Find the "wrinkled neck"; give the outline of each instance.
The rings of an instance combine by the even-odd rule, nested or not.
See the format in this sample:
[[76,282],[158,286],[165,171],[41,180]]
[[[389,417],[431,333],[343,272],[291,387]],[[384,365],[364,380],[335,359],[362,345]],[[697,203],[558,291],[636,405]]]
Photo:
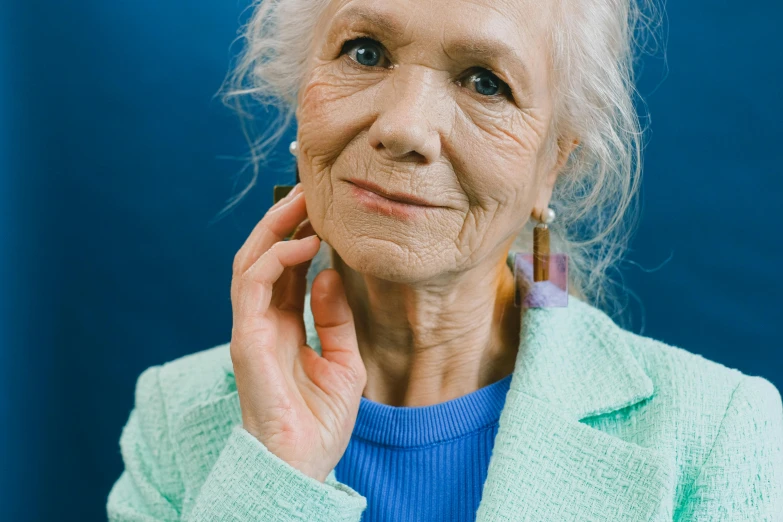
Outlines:
[[448,278],[442,276],[437,282],[429,281],[406,284],[383,280],[352,270],[333,250],[332,265],[342,277],[348,301],[354,314],[359,349],[367,371],[367,385],[362,396],[379,403],[397,406],[423,406],[441,403],[470,393],[495,382],[512,373],[519,344],[522,309],[514,306],[514,276],[507,263],[507,252]]

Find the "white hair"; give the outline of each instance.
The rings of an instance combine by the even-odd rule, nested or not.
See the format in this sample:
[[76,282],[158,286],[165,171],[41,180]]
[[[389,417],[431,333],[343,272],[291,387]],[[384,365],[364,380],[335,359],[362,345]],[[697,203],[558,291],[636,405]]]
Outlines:
[[[619,300],[612,288],[615,283],[607,274],[623,257],[638,217],[638,195],[641,181],[643,134],[634,104],[635,94],[634,66],[650,35],[657,44],[655,29],[660,27],[661,16],[653,0],[563,0],[555,6],[554,26],[547,33],[554,106],[546,147],[553,153],[559,136],[573,136],[580,140],[557,179],[550,204],[558,218],[551,225],[551,251],[569,255],[569,293],[602,308],[618,308]],[[252,180],[220,213],[232,208],[256,183],[260,164],[294,120],[298,88],[302,83],[316,22],[329,0],[257,0],[251,5],[252,15],[239,33],[243,48],[221,89],[224,103],[237,109],[250,149],[247,165],[253,168]],[[275,109],[276,115],[258,135],[252,125],[253,115],[248,109],[252,104]],[[514,242],[512,251],[532,251],[533,220],[529,220]]]

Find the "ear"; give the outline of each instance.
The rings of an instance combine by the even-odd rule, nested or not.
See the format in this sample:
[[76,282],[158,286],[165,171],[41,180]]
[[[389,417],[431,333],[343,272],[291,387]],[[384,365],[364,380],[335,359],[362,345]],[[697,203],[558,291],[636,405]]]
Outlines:
[[554,185],[560,172],[565,165],[573,150],[579,145],[580,141],[578,138],[570,137],[558,137],[557,155],[554,166],[548,172],[541,186],[534,205],[534,210],[539,212],[547,208],[551,199]]

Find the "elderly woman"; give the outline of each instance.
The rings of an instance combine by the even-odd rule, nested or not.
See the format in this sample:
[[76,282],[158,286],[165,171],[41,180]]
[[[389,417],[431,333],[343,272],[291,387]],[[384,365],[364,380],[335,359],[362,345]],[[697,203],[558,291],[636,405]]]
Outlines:
[[[770,382],[621,328],[598,305],[608,303],[604,274],[621,252],[623,224],[639,187],[639,127],[633,105],[632,42],[643,9],[627,0],[562,2],[430,0],[266,0],[255,9],[228,96],[279,103],[282,122],[255,144],[269,146],[295,115],[299,130],[292,148],[301,183],[266,213],[235,257],[232,287],[233,326],[230,342],[145,371],[138,380],[135,406],[119,440],[126,468],[108,495],[108,518],[119,521],[295,521],[598,521],[783,520],[783,409],[779,392]],[[568,255],[568,306],[530,305],[528,298],[541,281],[515,277],[517,252],[533,249],[532,225],[549,221],[554,252]]]

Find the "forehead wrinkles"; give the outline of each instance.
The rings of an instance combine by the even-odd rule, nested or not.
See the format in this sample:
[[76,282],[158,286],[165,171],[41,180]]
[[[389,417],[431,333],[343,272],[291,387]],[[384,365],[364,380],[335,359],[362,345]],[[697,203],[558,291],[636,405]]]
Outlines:
[[[409,7],[403,7],[400,2],[385,4],[376,3],[368,4],[360,0],[353,0],[327,11],[325,23],[331,33],[355,24],[369,26],[386,36],[399,40],[441,41],[445,33],[454,34],[456,46],[460,51],[468,49],[469,36],[474,33],[483,41],[492,41],[499,34],[498,43],[503,43],[510,38],[516,37],[520,32],[513,22],[509,24],[509,13],[503,13],[492,7],[480,6],[467,2],[459,2],[455,5],[449,0],[448,6],[444,5],[442,9],[430,2],[427,7],[413,2],[406,3]],[[492,12],[492,16],[487,16],[487,12]]]
[[371,27],[386,36],[399,40],[404,38],[410,24],[416,17],[412,10],[390,9],[381,4],[367,5],[360,0],[351,1],[338,3],[332,10],[328,10],[325,25],[328,29],[329,35],[333,37],[347,27],[358,25]]

